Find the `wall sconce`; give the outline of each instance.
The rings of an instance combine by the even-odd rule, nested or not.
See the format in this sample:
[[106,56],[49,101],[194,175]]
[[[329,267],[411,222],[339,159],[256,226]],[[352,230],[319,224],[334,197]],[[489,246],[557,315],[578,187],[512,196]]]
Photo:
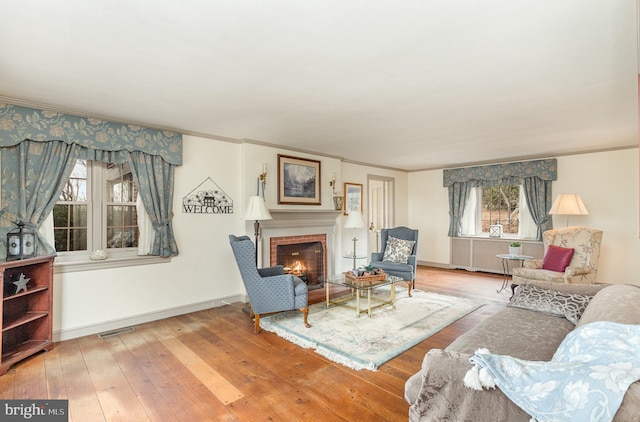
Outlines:
[[334,209],[337,210],[342,210],[343,206],[344,200],[343,196],[342,196],[337,193],[335,188],[336,184],[336,174],[335,172],[331,174],[330,187],[332,188],[334,205]]
[[[262,187],[262,194],[263,200],[265,197],[266,178],[267,176],[267,164],[263,162],[262,172],[259,176],[258,180],[259,186],[261,183]],[[257,194],[259,195],[260,193],[258,190]]]

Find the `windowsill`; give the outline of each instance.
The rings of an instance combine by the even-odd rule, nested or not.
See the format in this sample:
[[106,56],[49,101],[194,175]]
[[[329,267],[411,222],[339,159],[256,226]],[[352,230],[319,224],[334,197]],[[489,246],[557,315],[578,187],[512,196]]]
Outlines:
[[510,237],[508,236],[496,237],[492,237],[487,234],[480,235],[463,235],[453,237],[455,238],[465,238],[484,239],[500,241],[510,241],[531,242],[541,242],[534,238],[521,238],[514,236]]
[[65,257],[54,262],[54,274],[84,271],[88,271],[144,265],[170,263],[172,257],[144,256],[132,256],[110,257],[104,260],[92,260],[87,257]]

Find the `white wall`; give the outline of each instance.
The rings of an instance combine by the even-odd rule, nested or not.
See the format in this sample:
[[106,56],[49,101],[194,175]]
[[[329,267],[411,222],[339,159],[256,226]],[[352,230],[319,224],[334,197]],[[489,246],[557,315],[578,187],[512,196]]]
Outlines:
[[[640,275],[635,269],[636,258],[640,256],[638,217],[639,186],[638,181],[638,148],[558,157],[558,180],[553,183],[553,196],[562,193],[579,193],[589,211],[589,215],[570,217],[568,225],[582,225],[602,229],[604,233],[598,273],[598,282],[640,284]],[[449,218],[448,213],[448,191],[442,185],[442,170],[409,173],[409,224],[420,229],[420,246],[418,253],[419,262],[447,266],[450,258],[449,239],[447,235]],[[554,227],[562,227],[567,223],[564,216],[554,217]]]

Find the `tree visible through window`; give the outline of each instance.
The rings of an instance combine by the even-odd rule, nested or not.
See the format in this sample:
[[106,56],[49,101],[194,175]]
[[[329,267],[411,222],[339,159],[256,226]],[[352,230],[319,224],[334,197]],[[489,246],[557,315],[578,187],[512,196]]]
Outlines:
[[116,248],[130,248],[137,247],[139,234],[137,223],[137,188],[128,164],[115,164],[78,160],[53,210],[55,246],[57,252],[89,251],[97,249]]
[[137,194],[137,190],[130,170],[127,165],[123,165],[107,164],[107,195],[108,195],[106,207],[107,213],[107,248],[116,248],[137,247],[138,243],[137,210],[136,204]]
[[482,212],[481,223],[483,232],[490,232],[489,226],[495,224],[503,224],[503,233],[507,234],[518,234],[520,212],[519,208],[520,198],[520,185],[501,185],[487,188],[482,188],[481,205]]
[[87,163],[83,160],[78,160],[73,170],[71,175],[67,181],[57,202],[53,210],[55,248],[57,252],[87,250],[88,205],[87,196]]

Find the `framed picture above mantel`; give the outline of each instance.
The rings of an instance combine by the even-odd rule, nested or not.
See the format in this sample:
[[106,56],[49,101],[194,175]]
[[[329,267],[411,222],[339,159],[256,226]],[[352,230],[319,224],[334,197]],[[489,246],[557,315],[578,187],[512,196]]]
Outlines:
[[349,183],[344,183],[344,191],[345,195],[344,206],[344,215],[348,215],[350,211],[356,211],[362,213],[363,184]]
[[278,204],[315,205],[321,205],[320,185],[321,175],[321,161],[296,157],[286,155],[278,154]]

